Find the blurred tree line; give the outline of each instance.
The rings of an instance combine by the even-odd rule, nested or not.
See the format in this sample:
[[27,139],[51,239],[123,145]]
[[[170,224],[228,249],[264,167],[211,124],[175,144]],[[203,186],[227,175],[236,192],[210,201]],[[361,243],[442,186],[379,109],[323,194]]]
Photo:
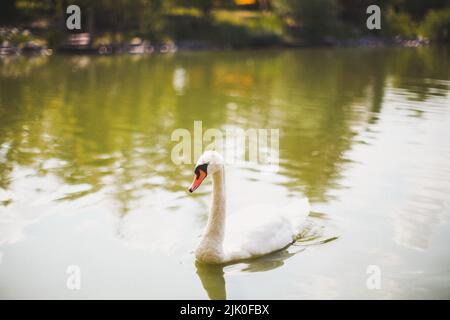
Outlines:
[[[438,41],[450,41],[450,0],[289,0],[119,0],[73,0],[2,0],[0,15],[0,25],[15,26],[34,22],[39,19],[50,30],[61,30],[66,18],[65,8],[72,3],[81,6],[83,16],[83,31],[94,33],[110,32],[114,34],[130,32],[136,35],[153,39],[163,38],[168,28],[175,28],[177,23],[169,20],[174,18],[174,12],[180,15],[191,15],[203,20],[213,22],[214,18],[211,14],[215,9],[226,10],[232,14],[244,10],[277,17],[285,27],[286,35],[312,42],[319,42],[329,37],[340,38],[359,37],[367,35],[398,36],[409,38],[421,36]],[[373,31],[366,28],[366,8],[373,4],[379,5],[382,13],[382,29]]]
[[[375,33],[382,36],[399,36],[409,38],[422,36],[431,40],[450,41],[450,0],[444,0],[337,0],[274,0],[273,3],[278,13],[290,20],[296,32],[311,41],[322,40],[324,36],[346,37],[367,35]],[[365,27],[368,16],[365,9],[372,4],[378,5],[381,9],[381,30],[377,31],[369,30]]]

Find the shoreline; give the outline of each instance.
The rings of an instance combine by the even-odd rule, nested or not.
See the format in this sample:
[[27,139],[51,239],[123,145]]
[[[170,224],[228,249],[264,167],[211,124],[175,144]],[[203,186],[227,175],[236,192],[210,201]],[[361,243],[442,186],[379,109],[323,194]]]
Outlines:
[[145,41],[139,44],[127,44],[96,46],[63,46],[55,48],[50,48],[32,43],[27,43],[15,46],[0,46],[0,57],[46,55],[58,54],[71,55],[91,55],[96,56],[131,55],[141,55],[166,54],[180,52],[236,51],[245,50],[266,50],[327,48],[378,48],[401,47],[420,47],[438,43],[432,43],[425,39],[378,38],[376,37],[360,37],[362,38],[332,40],[315,44],[296,42],[287,42],[259,45],[238,46],[224,45],[216,45],[209,43],[197,41],[185,41],[165,43],[150,45],[145,45]]

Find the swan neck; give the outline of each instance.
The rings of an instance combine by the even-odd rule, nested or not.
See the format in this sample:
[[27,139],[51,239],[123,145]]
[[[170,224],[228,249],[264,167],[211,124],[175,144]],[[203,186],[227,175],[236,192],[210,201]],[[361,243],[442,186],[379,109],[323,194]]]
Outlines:
[[211,210],[210,215],[208,221],[207,232],[210,236],[214,236],[222,242],[224,237],[225,229],[225,216],[226,212],[225,203],[225,191],[224,170],[222,169],[217,172],[213,174],[213,190]]
[[197,258],[206,262],[220,262],[223,258],[223,243],[225,231],[225,218],[226,214],[225,201],[225,187],[224,172],[223,167],[217,172],[212,175],[213,185],[213,190],[211,210],[208,220],[206,228],[199,246],[197,250]]
[[223,215],[225,214],[224,209],[225,211],[225,185],[224,172],[223,168],[217,172],[213,174],[213,205],[212,207],[221,211],[222,212],[218,212],[215,214],[219,214]]

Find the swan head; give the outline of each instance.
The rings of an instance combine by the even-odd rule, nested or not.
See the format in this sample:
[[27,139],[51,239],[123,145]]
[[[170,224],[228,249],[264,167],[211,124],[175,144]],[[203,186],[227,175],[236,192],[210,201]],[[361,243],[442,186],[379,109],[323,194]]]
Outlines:
[[222,156],[217,151],[208,150],[203,153],[198,160],[194,169],[195,176],[193,181],[189,189],[191,193],[196,190],[207,176],[209,174],[213,174],[223,169],[224,160]]

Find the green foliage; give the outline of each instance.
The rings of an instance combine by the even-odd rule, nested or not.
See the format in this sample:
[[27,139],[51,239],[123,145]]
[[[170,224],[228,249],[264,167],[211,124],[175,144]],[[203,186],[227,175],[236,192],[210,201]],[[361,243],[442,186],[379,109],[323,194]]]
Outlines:
[[[64,23],[66,17],[65,8],[69,3],[79,5],[82,11],[82,29],[98,38],[105,37],[116,43],[136,36],[154,41],[169,39],[180,40],[197,40],[225,45],[237,43],[251,46],[255,38],[265,39],[264,43],[287,41],[314,43],[321,43],[338,38],[352,38],[365,36],[400,36],[404,38],[412,38],[421,35],[435,41],[449,41],[450,0],[385,0],[381,1],[361,0],[267,0],[263,10],[254,5],[251,9],[239,10],[232,0],[75,0],[71,1],[63,0],[3,0],[0,15],[1,25],[27,28],[34,23],[39,22],[46,26],[45,35],[51,46],[59,45],[66,35]],[[377,2],[381,8],[382,30],[367,30],[366,25],[366,7]]]
[[424,36],[431,40],[442,41],[450,42],[450,8],[442,10],[433,10],[429,11],[429,12],[425,18],[421,27],[421,30]]
[[429,10],[441,10],[450,5],[450,0],[390,0],[385,2],[392,7],[396,8],[398,12],[403,12],[407,14],[415,21],[422,21],[427,14]]
[[204,15],[209,15],[213,7],[214,0],[193,0],[194,5],[196,6],[202,11]]
[[388,10],[384,16],[384,22],[382,19],[382,34],[389,36],[399,36],[405,38],[412,38],[417,36],[417,28],[411,16],[406,13],[402,12],[403,13],[397,13],[393,10]]
[[214,10],[209,18],[205,18],[203,15],[196,11],[177,10],[168,16],[167,31],[169,37],[176,41],[191,40],[221,46],[225,45],[233,47],[260,46],[277,44],[282,41],[283,27],[282,21],[275,15],[268,13],[251,12],[242,10]]
[[293,20],[294,26],[293,30],[300,36],[310,42],[315,42],[322,41],[326,36],[335,35],[336,27],[339,24],[338,19],[339,8],[337,4],[336,0],[316,0],[312,1],[308,0],[280,0],[276,2],[276,8],[279,13]]
[[203,16],[209,16],[212,10],[216,5],[224,1],[222,0],[188,0],[190,1],[182,0],[169,0],[169,6],[176,9],[179,8],[185,8],[183,9],[190,8],[197,9],[201,12]]

